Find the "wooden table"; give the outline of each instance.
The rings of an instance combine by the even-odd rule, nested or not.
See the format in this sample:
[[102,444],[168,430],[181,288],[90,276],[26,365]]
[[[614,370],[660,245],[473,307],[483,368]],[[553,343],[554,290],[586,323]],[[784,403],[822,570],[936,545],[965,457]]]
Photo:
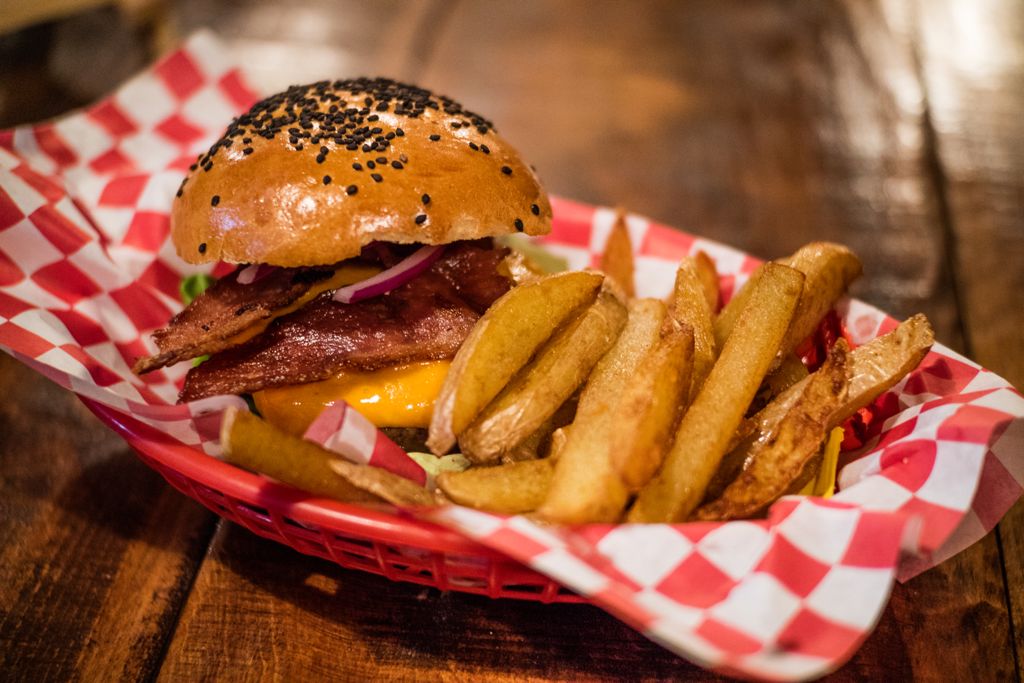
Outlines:
[[[322,0],[244,4],[195,0],[168,8],[168,20],[183,34],[204,23],[216,28],[268,89],[320,76],[387,73],[440,90],[487,114],[536,166],[552,192],[595,203],[618,204],[766,257],[781,255],[814,238],[846,242],[862,256],[868,273],[854,294],[898,316],[927,312],[942,340],[1024,387],[1024,3],[982,0],[843,2],[513,2],[334,3]],[[594,608],[497,601],[399,584],[311,559],[224,522],[167,486],[72,397],[5,356],[0,358],[0,618],[0,678],[23,680],[301,680],[318,678],[440,680],[713,679]],[[1024,636],[1024,509],[1019,504],[993,533],[969,550],[897,588],[874,634],[835,679],[1020,680]],[[4,75],[6,123],[26,121],[82,101],[69,85],[26,77],[46,70],[45,49],[40,60],[22,60]],[[51,50],[74,51],[83,33],[42,30]]]

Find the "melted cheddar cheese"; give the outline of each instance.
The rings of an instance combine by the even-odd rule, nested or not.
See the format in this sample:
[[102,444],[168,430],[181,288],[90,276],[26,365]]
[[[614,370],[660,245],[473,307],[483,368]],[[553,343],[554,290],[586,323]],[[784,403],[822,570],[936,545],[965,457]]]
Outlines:
[[450,366],[450,361],[433,361],[383,369],[369,372],[346,372],[325,381],[262,390],[254,393],[253,398],[257,408],[267,421],[289,433],[301,436],[323,408],[345,400],[378,427],[398,427],[425,428],[429,425],[434,405]]

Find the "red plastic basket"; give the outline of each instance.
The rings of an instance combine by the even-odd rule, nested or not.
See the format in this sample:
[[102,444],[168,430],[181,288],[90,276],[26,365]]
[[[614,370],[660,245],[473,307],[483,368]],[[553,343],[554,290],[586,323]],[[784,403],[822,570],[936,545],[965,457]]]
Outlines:
[[274,482],[211,457],[111,408],[83,398],[83,402],[100,420],[121,435],[148,465],[161,474],[173,487],[220,515],[259,535],[287,545],[300,552],[333,561],[343,567],[375,573],[394,580],[499,598],[510,598],[545,602],[586,603],[585,599],[548,578],[507,557],[444,528],[388,509],[351,505],[314,497],[294,488]]

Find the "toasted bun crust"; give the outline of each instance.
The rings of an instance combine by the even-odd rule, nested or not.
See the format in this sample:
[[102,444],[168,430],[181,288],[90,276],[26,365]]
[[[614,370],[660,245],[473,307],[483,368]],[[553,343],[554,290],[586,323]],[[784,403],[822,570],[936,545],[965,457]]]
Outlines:
[[172,239],[179,255],[187,262],[263,263],[282,266],[330,264],[357,255],[361,247],[373,241],[436,244],[521,231],[532,236],[550,231],[551,205],[536,176],[486,120],[450,100],[421,89],[383,79],[360,79],[297,86],[260,102],[233,123],[222,138],[198,160],[180,188],[172,212]]

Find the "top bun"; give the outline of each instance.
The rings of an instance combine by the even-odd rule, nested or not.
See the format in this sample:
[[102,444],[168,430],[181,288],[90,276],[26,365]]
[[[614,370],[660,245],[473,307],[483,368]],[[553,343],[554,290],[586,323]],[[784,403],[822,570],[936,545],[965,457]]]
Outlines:
[[439,244],[515,232],[537,235],[549,232],[552,208],[536,176],[484,118],[426,90],[384,79],[358,79],[297,86],[259,102],[232,123],[222,138],[200,157],[183,183],[172,211],[172,239],[179,255],[188,262],[262,263],[281,266],[324,265],[356,256],[370,242]]

